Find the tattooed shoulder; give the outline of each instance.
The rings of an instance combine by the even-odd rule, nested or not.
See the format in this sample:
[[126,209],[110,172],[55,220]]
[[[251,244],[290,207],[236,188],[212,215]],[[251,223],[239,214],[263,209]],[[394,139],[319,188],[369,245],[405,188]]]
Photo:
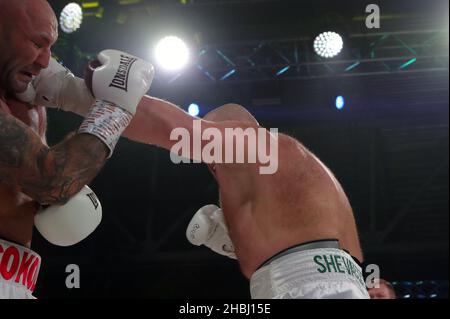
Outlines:
[[24,150],[29,146],[29,134],[15,118],[5,112],[0,110],[0,166],[4,165],[15,168],[19,167],[23,164]]

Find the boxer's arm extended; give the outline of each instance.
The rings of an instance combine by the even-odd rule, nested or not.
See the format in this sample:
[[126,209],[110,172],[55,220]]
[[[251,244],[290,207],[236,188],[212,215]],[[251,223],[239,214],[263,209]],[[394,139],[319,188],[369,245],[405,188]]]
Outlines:
[[144,96],[138,105],[136,113],[130,124],[124,132],[122,136],[126,137],[131,140],[141,143],[157,145],[166,149],[170,149],[176,141],[170,141],[170,135],[173,129],[178,128],[186,128],[191,134],[193,129],[193,120],[201,120],[193,117],[174,104],[163,100],[148,96]]
[[105,162],[108,150],[104,143],[94,136],[87,134],[77,134],[50,148],[43,144],[40,138],[28,127],[14,117],[0,110],[0,182],[19,188],[18,190],[28,195],[42,204],[63,204],[82,189],[82,187],[90,182],[100,170]]
[[[85,80],[75,76],[67,69],[51,58],[49,67],[42,71],[25,93],[18,95],[19,99],[28,103],[36,105],[42,105],[48,107],[59,107],[64,110],[86,117],[94,101],[89,83],[85,83]],[[170,134],[174,128],[185,128],[192,134],[193,120],[197,119],[191,116],[175,105],[159,99],[148,96],[144,96],[139,103],[134,117],[130,124],[122,135],[134,141],[146,144],[153,144],[168,149],[174,144],[174,141],[170,141]],[[202,128],[214,127],[213,122],[202,121]],[[86,77],[89,80],[91,76],[91,71],[88,67]]]
[[139,143],[151,144],[159,146],[169,150],[178,141],[169,139],[172,131],[177,128],[183,128],[189,131],[191,135],[193,134],[194,120],[201,121],[201,127],[202,131],[208,128],[216,128],[223,132],[225,128],[242,127],[240,128],[253,127],[258,128],[259,126],[255,119],[254,123],[228,120],[223,120],[219,122],[206,120],[194,117],[190,115],[179,107],[167,101],[146,95],[141,100],[138,105],[136,113],[130,124],[124,132],[122,136]]

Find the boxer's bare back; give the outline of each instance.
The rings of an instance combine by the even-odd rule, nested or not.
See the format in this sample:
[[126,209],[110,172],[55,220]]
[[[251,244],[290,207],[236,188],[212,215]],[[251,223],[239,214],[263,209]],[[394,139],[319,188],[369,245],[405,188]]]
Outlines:
[[[325,239],[338,239],[341,248],[346,250],[359,261],[363,261],[356,225],[351,206],[341,186],[329,169],[312,153],[298,141],[284,134],[278,134],[278,169],[275,174],[260,174],[261,163],[251,164],[215,164],[213,171],[219,185],[220,201],[229,230],[243,274],[249,278],[263,262],[285,249],[306,242]],[[244,108],[236,105],[226,105],[209,113],[204,119],[217,122],[211,125],[218,127],[222,130],[227,127],[259,128],[258,124]],[[233,117],[254,123],[249,125],[230,121]]]
[[362,255],[352,210],[346,196],[341,187],[330,171],[311,153],[299,143],[290,137],[279,135],[279,170],[273,175],[261,175],[254,164],[221,164],[216,166],[216,176],[220,189],[221,204],[243,273],[248,277],[266,260],[286,248],[309,241],[325,239],[338,239],[342,248],[361,261]]
[[[249,164],[214,164],[207,162],[218,182],[222,208],[242,271],[248,278],[265,261],[284,249],[309,241],[325,239],[339,239],[340,247],[362,262],[363,258],[352,208],[341,186],[328,168],[298,141],[286,135],[279,134],[278,155],[278,169],[274,175],[260,175],[261,163]],[[184,128],[192,133],[195,119],[168,102],[145,96],[138,110],[138,114],[124,135],[133,140],[157,145],[169,150],[177,142],[168,138],[173,129]],[[256,132],[260,127],[251,114],[242,106],[235,104],[227,104],[208,113],[203,119],[201,127],[202,131],[211,128],[219,129],[224,137],[226,128],[254,128]],[[206,145],[210,141],[203,141]]]

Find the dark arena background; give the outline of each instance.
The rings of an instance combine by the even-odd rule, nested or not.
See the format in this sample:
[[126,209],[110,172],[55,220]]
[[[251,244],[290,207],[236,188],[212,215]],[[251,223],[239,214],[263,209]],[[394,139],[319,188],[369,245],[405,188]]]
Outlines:
[[[400,0],[374,1],[299,0],[295,1],[249,0],[101,0],[78,2],[84,9],[82,25],[77,31],[69,34],[60,30],[60,37],[52,53],[77,75],[82,77],[85,64],[103,49],[119,49],[152,61],[156,69],[155,79],[148,94],[171,101],[187,110],[191,102],[199,105],[200,117],[212,109],[227,103],[238,103],[248,108],[264,127],[275,128],[300,140],[332,170],[345,189],[353,208],[366,261],[380,266],[381,277],[393,283],[398,298],[448,298],[449,235],[448,168],[449,75],[448,71],[449,11],[447,0],[413,1]],[[190,245],[184,232],[193,214],[202,206],[218,202],[218,189],[215,181],[204,164],[172,164],[168,151],[122,139],[115,153],[91,185],[103,205],[103,220],[95,232],[81,243],[67,248],[52,246],[35,231],[32,248],[44,258],[35,295],[39,298],[250,298],[249,284],[234,261],[211,252],[208,248]],[[159,67],[153,56],[153,49],[158,40],[167,35],[175,35],[186,41],[191,52],[190,61],[182,71],[168,72]],[[80,117],[53,109],[49,112],[48,141],[54,145],[82,122]],[[329,59],[321,58],[314,52],[313,39],[322,31],[335,31],[343,37],[344,47],[339,56]],[[378,4],[381,13],[379,28],[368,28],[366,7],[372,3]],[[80,288],[66,288],[67,265],[77,265],[80,270]],[[49,1],[58,16],[69,1]],[[336,107],[337,95],[346,99],[342,109]]]

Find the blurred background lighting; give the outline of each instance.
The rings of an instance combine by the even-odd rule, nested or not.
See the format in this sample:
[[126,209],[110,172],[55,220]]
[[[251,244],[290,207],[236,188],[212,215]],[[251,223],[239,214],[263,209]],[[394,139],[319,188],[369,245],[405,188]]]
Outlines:
[[155,55],[157,63],[163,68],[167,70],[173,71],[180,70],[188,63],[189,59],[189,50],[185,42],[179,38],[174,36],[168,36],[159,41],[156,47],[155,51]]

